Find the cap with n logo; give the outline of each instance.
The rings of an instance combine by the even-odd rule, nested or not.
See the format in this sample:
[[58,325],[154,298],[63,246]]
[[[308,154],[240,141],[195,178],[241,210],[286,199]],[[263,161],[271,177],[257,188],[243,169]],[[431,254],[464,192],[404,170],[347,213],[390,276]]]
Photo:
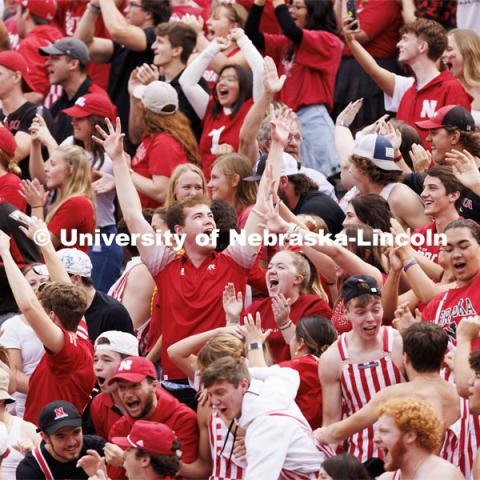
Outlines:
[[44,407],[39,416],[38,431],[42,431],[48,435],[51,435],[60,429],[66,427],[71,427],[75,428],[82,425],[82,420],[78,411],[74,405],[66,401],[56,401],[48,404]]
[[157,380],[157,374],[153,363],[144,357],[131,356],[122,360],[115,373],[108,383],[110,385],[119,380],[123,380],[135,383],[138,383],[148,377]]

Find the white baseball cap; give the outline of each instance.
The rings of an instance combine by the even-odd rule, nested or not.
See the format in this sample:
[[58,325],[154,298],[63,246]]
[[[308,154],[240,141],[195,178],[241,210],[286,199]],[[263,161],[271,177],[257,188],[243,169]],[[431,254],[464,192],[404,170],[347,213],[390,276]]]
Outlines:
[[93,267],[89,256],[85,253],[77,249],[73,248],[65,248],[56,252],[58,256],[62,262],[68,274],[73,275],[79,275],[90,279]]
[[167,82],[155,81],[147,85],[141,85],[136,87],[133,93],[133,96],[138,99],[142,100],[145,107],[155,113],[162,115],[170,115],[175,114],[179,107],[179,103],[177,91]]
[[[139,356],[139,343],[137,338],[133,335],[129,333],[120,331],[107,331],[100,334],[95,341],[95,351],[107,350],[130,356]],[[103,343],[102,339],[108,340],[108,343]]]
[[392,171],[402,171],[400,167],[394,162],[394,149],[390,141],[385,137],[375,134],[367,134],[357,138],[354,145],[352,153],[368,159],[381,170]]

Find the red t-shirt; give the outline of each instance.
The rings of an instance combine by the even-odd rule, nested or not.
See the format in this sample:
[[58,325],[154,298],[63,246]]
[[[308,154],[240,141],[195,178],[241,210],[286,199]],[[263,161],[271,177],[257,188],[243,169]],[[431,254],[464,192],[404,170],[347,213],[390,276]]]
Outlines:
[[[362,46],[374,57],[379,58],[396,58],[398,52],[396,45],[400,39],[399,30],[403,23],[401,12],[401,2],[389,0],[370,0],[367,2],[356,0],[357,16],[359,20],[361,29],[368,35],[369,41]],[[351,56],[350,48],[346,45],[344,49],[344,56]]]
[[[264,7],[261,19],[260,27],[260,31],[264,33],[271,34],[281,34],[281,30],[280,26],[277,21],[275,14],[275,9],[272,2],[267,2]],[[236,2],[244,7],[249,11],[253,4],[255,0],[236,0]]]
[[[152,417],[142,419],[165,424],[173,430],[181,444],[182,458],[182,463],[190,463],[197,458],[197,450],[199,438],[196,413],[191,409],[179,401],[169,393],[165,391],[162,387],[158,387],[157,392],[158,403]],[[135,420],[127,415],[123,415],[112,427],[109,432],[108,439],[110,442],[113,437],[126,437],[130,432]],[[108,468],[109,477],[113,479],[125,478],[125,470],[113,467]]]
[[[458,288],[452,288],[435,296],[426,306],[422,312],[422,320],[432,322],[440,325],[445,329],[454,343],[456,342],[456,329],[461,320],[465,317],[480,314],[480,292],[479,288],[480,282],[480,272],[468,285]],[[474,349],[480,348],[480,339],[476,339],[473,343]]]
[[431,117],[442,107],[448,105],[460,105],[470,111],[473,98],[464,88],[458,80],[449,71],[443,71],[436,77],[426,85],[417,91],[417,86],[416,82],[405,92],[400,102],[397,114],[397,119],[402,121],[417,129],[423,143],[426,148],[431,148],[426,141],[429,131],[418,129],[414,123]]
[[[246,314],[251,313],[255,319],[256,312],[260,312],[263,330],[272,329],[272,333],[268,336],[268,346],[274,363],[289,360],[290,356],[289,348],[275,322],[271,305],[271,297],[255,301],[246,310]],[[332,315],[332,311],[329,305],[325,301],[318,297],[313,295],[300,295],[295,303],[291,305],[290,318],[295,325],[302,317],[317,315],[330,319]]]
[[0,176],[0,198],[7,201],[20,210],[25,212],[26,208],[26,204],[25,199],[21,196],[19,192],[21,180],[18,176],[12,173],[7,173],[7,174]]
[[59,353],[53,354],[46,351],[30,378],[25,408],[24,420],[31,422],[38,426],[38,416],[45,405],[56,400],[65,400],[70,402],[82,413],[90,399],[91,393],[96,381],[93,369],[93,347],[90,341],[79,334],[75,335],[63,329],[65,341],[64,347]]
[[[440,249],[440,245],[434,245],[426,242],[420,246],[412,245],[414,249],[423,255],[434,263],[438,263],[438,256]],[[425,239],[427,236],[427,231],[431,232],[432,235],[436,233],[436,226],[435,222],[431,222],[415,229],[414,228],[414,232],[423,235]]]
[[[150,179],[154,176],[161,176],[170,177],[176,166],[183,163],[188,163],[188,159],[183,148],[177,140],[167,133],[162,132],[152,135],[148,135],[143,138],[142,142],[137,149],[131,164],[132,169],[138,174]],[[139,192],[139,196],[143,208],[155,208],[161,205],[157,202],[147,197]]]
[[296,112],[304,106],[319,104],[325,104],[330,111],[333,106],[333,98],[336,75],[341,61],[342,51],[342,43],[338,37],[328,32],[323,31],[303,30],[303,37],[300,46],[296,48],[292,60],[287,62],[284,55],[292,43],[289,39],[282,35],[265,35],[265,54],[273,58],[277,66],[279,75],[285,74],[288,78],[279,94],[279,99]]
[[291,368],[299,372],[300,378],[300,385],[295,400],[300,409],[312,428],[313,429],[320,428],[322,424],[322,401],[321,386],[318,374],[318,368],[319,362],[318,358],[313,355],[305,355],[294,360],[284,361],[279,363],[279,367],[284,367]]
[[[241,291],[244,295],[248,271],[255,258],[249,258],[240,251],[246,247],[230,247],[221,253],[212,252],[197,269],[186,255],[178,257],[167,248],[161,250],[167,251],[161,262],[148,259],[142,259],[154,276],[158,291],[158,315],[152,315],[152,322],[160,322],[163,338],[161,356],[161,361],[164,377],[172,380],[185,378],[185,373],[172,362],[167,353],[167,348],[174,343],[189,336],[226,325],[225,315],[222,304],[223,292],[226,284],[230,282],[234,284],[236,291]],[[151,327],[158,331],[155,326]]]
[[115,409],[113,399],[111,395],[103,392],[94,397],[91,403],[89,412],[96,434],[106,439],[107,439],[110,431],[112,427],[122,416],[119,410]]
[[[49,222],[48,227],[49,231],[61,239],[61,230],[66,231],[66,238],[70,240],[70,235],[76,233],[77,237],[77,241],[73,247],[88,253],[88,245],[80,245],[79,238],[80,234],[87,233],[92,234],[95,227],[95,212],[94,207],[88,197],[83,195],[79,195],[71,198],[64,202],[57,210]],[[64,247],[73,248],[69,245],[65,245]]]
[[32,87],[36,92],[41,94],[45,97],[49,91],[50,85],[46,65],[46,57],[39,54],[39,48],[50,45],[63,37],[63,33],[57,26],[51,25],[43,25],[35,27],[27,36],[19,42],[18,52],[24,56],[29,67],[29,80]]
[[210,178],[211,170],[212,165],[216,159],[216,155],[212,152],[218,145],[225,144],[231,145],[236,152],[239,146],[239,136],[241,127],[245,118],[253,103],[253,99],[247,99],[241,106],[233,118],[230,114],[226,114],[222,108],[215,120],[212,115],[212,109],[214,101],[210,100],[203,122],[203,130],[199,145],[204,174],[208,182]]
[[[85,0],[58,0],[57,5],[56,21],[62,30],[65,36],[73,36],[77,28],[78,24],[84,13],[89,2]],[[94,83],[107,90],[110,68],[110,63],[100,64],[90,61],[87,67],[87,73]],[[110,39],[111,37],[103,21],[102,15],[98,15],[95,26],[94,37]],[[125,4],[124,2],[117,8],[123,13]]]

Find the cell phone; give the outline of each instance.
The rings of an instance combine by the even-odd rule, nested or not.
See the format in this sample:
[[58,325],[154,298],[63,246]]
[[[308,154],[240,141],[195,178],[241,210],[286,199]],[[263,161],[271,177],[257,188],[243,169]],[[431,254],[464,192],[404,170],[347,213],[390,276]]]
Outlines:
[[357,13],[356,4],[356,0],[347,0],[346,3],[346,8],[348,17],[349,17],[353,20],[357,20]]
[[36,109],[36,114],[38,114],[38,115],[43,117],[44,107],[42,106],[38,106]]

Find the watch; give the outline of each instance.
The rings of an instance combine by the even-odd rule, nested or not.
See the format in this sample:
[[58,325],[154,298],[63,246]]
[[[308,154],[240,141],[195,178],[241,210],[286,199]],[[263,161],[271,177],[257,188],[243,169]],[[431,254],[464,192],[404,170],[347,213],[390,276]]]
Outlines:
[[248,344],[248,350],[256,350],[261,349],[262,345],[262,342],[252,342]]

